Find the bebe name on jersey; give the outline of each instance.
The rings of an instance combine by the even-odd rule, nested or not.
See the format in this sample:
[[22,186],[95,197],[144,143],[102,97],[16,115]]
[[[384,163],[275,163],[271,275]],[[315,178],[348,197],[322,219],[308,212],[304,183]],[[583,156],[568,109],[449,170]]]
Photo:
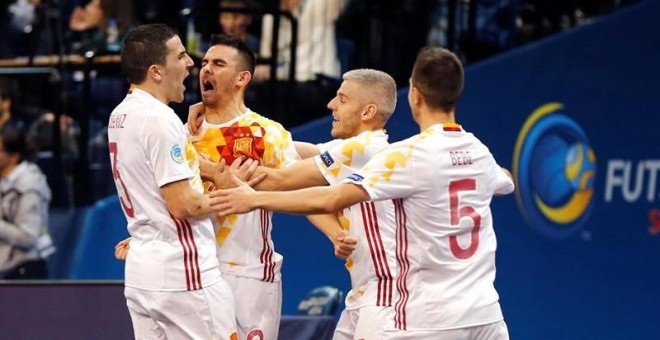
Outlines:
[[473,163],[471,157],[470,152],[468,151],[450,151],[449,153],[452,163],[453,166],[469,165]]
[[123,124],[126,117],[126,114],[122,114],[120,115],[114,115],[110,116],[108,127],[108,128],[112,129],[117,128],[124,128]]
[[320,155],[321,159],[325,165],[326,167],[330,167],[334,162],[334,160],[331,156],[328,151],[327,151]]

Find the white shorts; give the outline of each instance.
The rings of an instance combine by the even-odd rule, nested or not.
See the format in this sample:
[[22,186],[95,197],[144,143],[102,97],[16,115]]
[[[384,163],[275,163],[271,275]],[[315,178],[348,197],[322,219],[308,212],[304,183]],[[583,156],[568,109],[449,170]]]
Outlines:
[[236,339],[237,335],[235,316],[234,299],[229,287],[226,282],[220,280],[219,282],[201,289],[192,291],[148,291],[126,286],[124,291],[134,330],[135,339],[220,339],[225,340]]
[[365,306],[360,308],[351,310],[343,310],[334,333],[333,340],[348,340],[359,339],[370,340],[379,339],[379,331],[386,329],[390,329],[394,327],[394,310],[392,307],[372,306]]
[[223,279],[228,283],[231,288],[236,301],[236,317],[239,339],[244,340],[277,340],[278,336],[281,316],[282,296],[282,288],[281,281],[275,282],[266,282],[256,279],[237,276],[226,273],[222,273]]
[[382,331],[379,339],[415,340],[420,339],[432,339],[455,340],[509,340],[509,335],[506,323],[503,320],[488,324],[449,330],[392,330]]

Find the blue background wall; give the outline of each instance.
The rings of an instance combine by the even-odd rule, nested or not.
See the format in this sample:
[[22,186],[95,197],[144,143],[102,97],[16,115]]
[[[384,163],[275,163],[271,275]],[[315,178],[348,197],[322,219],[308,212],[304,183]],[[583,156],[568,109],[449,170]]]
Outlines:
[[[590,210],[581,216],[584,222],[575,225],[561,237],[548,235],[540,225],[524,220],[519,204],[513,195],[495,199],[492,205],[499,243],[497,286],[512,339],[656,339],[660,330],[656,321],[660,304],[660,272],[657,265],[660,254],[660,237],[650,232],[651,224],[658,224],[648,214],[659,207],[659,170],[650,170],[636,175],[638,164],[652,166],[660,161],[660,79],[660,1],[647,1],[586,26],[470,67],[466,71],[466,89],[457,113],[458,122],[485,141],[501,165],[511,169],[516,141],[523,125],[537,108],[552,102],[563,104],[561,113],[580,126],[596,156],[596,169]],[[283,271],[285,315],[294,313],[298,302],[314,287],[328,284],[349,290],[349,279],[341,261],[333,257],[331,244],[300,216],[276,215],[274,237],[278,251],[285,256]],[[605,200],[605,188],[615,182],[607,179],[607,167],[614,159],[630,163],[633,175],[624,185],[633,189],[638,180],[643,189],[639,197],[625,200],[620,186],[613,187],[611,200]],[[387,127],[393,142],[418,133],[406,102],[406,89],[401,89],[397,110]],[[293,130],[294,139],[319,143],[330,139],[330,117]],[[105,236],[109,247],[124,236],[123,225],[117,225],[117,236]],[[73,267],[69,272],[78,278],[90,278]],[[105,246],[77,247],[108,252]],[[111,269],[106,277],[121,277],[122,273]],[[551,224],[551,228],[566,231],[566,226]],[[93,226],[84,225],[82,234]],[[85,258],[95,258],[90,252]]]
[[[635,174],[637,164],[645,160],[660,161],[660,11],[660,1],[649,1],[594,23],[466,69],[466,88],[457,112],[457,121],[485,142],[501,165],[511,169],[515,144],[522,126],[535,109],[549,102],[563,103],[562,113],[582,127],[596,156],[597,164],[591,211],[585,223],[562,237],[547,236],[526,222],[513,195],[493,200],[493,210],[499,243],[497,286],[512,339],[656,339],[660,330],[656,321],[660,304],[660,238],[649,231],[651,209],[659,208],[659,173],[654,183],[650,170],[646,172],[640,182],[644,187],[640,198],[629,203],[623,199],[620,187],[614,188],[611,202],[605,200],[607,164],[612,160],[629,161]],[[285,312],[293,312],[296,303],[309,288],[319,284],[332,283],[349,289],[347,276],[333,259],[328,242],[309,226],[300,226],[298,217],[282,217],[276,227],[275,237],[278,248],[284,255]],[[394,142],[418,132],[406,102],[407,89],[401,89],[396,112],[387,125]],[[330,119],[324,119],[303,129],[294,130],[294,137],[300,140],[323,141],[329,139]],[[633,188],[638,176],[633,175],[629,185]],[[650,189],[652,200],[646,199]]]

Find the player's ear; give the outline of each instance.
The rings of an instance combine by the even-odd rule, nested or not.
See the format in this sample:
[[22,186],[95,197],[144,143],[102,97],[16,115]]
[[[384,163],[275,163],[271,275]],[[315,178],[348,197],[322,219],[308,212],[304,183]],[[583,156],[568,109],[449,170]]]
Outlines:
[[150,77],[153,79],[158,82],[162,81],[162,71],[160,67],[160,66],[153,64],[148,68],[147,72],[148,74],[146,75]]
[[368,104],[365,108],[366,109],[362,112],[361,119],[363,120],[367,120],[371,119],[375,116],[377,112],[377,108],[376,105],[372,104]]
[[251,80],[252,78],[252,74],[248,71],[241,71],[238,77],[238,81],[240,85],[245,86],[247,86]]
[[410,97],[411,103],[415,105],[419,105],[421,103],[422,99],[421,93],[417,87],[413,85],[411,85],[410,88]]

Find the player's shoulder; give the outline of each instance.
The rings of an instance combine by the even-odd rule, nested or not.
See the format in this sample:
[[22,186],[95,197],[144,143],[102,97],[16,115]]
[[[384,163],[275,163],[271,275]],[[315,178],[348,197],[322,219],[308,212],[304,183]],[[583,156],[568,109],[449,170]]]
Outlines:
[[375,156],[387,159],[392,159],[393,157],[397,159],[410,159],[415,154],[423,155],[429,152],[424,144],[425,138],[419,134],[402,140],[385,145],[376,152]]
[[407,148],[425,141],[429,137],[422,134],[417,134],[410,137],[406,138],[402,140],[391,143],[389,147],[387,148]]
[[251,111],[245,115],[245,121],[248,125],[252,125],[256,124],[264,129],[267,133],[272,134],[290,134],[290,132],[280,123],[274,120],[261,115],[255,112]]
[[130,114],[132,117],[139,118],[159,120],[171,120],[178,119],[178,117],[171,107],[159,104],[159,103],[138,97],[134,97],[126,99],[116,107],[112,114],[121,113]]
[[260,114],[251,110],[247,110],[249,111],[244,115],[244,120],[252,122],[256,122],[261,124],[262,125],[281,125],[276,121]]

